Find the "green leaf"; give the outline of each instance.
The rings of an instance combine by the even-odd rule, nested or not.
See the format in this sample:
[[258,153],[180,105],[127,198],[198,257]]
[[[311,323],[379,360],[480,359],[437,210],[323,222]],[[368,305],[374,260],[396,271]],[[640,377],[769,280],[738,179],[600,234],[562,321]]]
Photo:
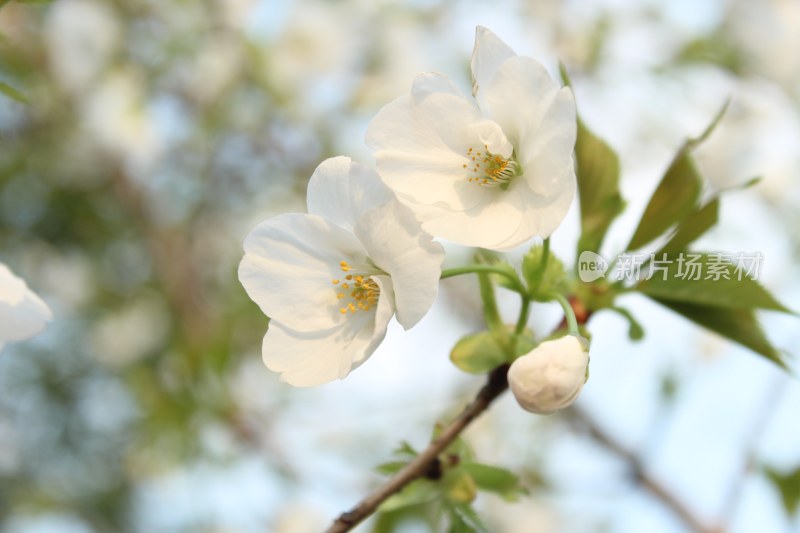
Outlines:
[[459,340],[450,353],[450,360],[460,369],[471,374],[483,374],[509,361],[508,353],[497,341],[492,332],[484,331],[479,333],[466,336]]
[[460,504],[452,507],[451,512],[451,525],[448,533],[486,533],[488,530],[483,521],[470,504]]
[[[578,254],[586,250],[598,252],[609,227],[613,221],[624,209],[625,203],[619,191],[620,162],[617,154],[600,138],[592,133],[579,117],[577,124],[578,131],[575,150],[576,172],[581,218],[581,234],[578,244]],[[566,86],[570,86],[571,82],[564,66],[560,64],[561,76]]]
[[664,270],[650,272],[653,277],[640,282],[634,289],[661,300],[720,307],[748,309],[765,309],[792,313],[756,281],[747,276],[743,270],[737,270],[737,266],[728,261],[724,254],[695,253],[682,253],[678,254],[665,254],[650,263],[654,269],[657,263],[665,263],[657,267]]
[[464,462],[460,468],[469,474],[474,480],[478,488],[481,490],[494,493],[499,495],[508,501],[515,501],[520,494],[527,494],[527,489],[520,484],[520,480],[518,476],[507,469],[479,463],[471,462]]
[[578,132],[575,150],[576,162],[576,172],[581,218],[581,235],[579,239],[578,252],[587,251],[599,251],[608,229],[615,218],[624,210],[625,204],[619,190],[620,163],[617,155],[602,139],[594,135],[585,125],[582,120],[578,119]]
[[450,360],[460,369],[471,374],[484,374],[503,364],[513,361],[517,356],[531,351],[535,346],[534,341],[526,335],[519,335],[507,334],[509,346],[505,346],[499,341],[494,333],[487,331],[477,333],[465,336],[457,342],[450,354]]
[[433,501],[440,497],[440,492],[438,484],[424,479],[418,479],[407,486],[399,492],[394,494],[383,503],[379,508],[380,512],[386,513],[395,511],[407,507],[428,503]]
[[644,337],[644,330],[641,325],[627,309],[619,307],[613,306],[612,307],[608,307],[608,309],[615,312],[625,318],[629,324],[629,328],[628,335],[631,340],[638,341]]
[[53,3],[56,0],[16,0],[17,2],[22,4],[39,5],[44,5]]
[[[541,245],[535,245],[527,252],[522,261],[522,272],[533,298],[538,301],[549,301],[550,298],[545,296],[555,292],[565,292],[566,273],[562,262],[551,252]],[[545,253],[547,253],[546,261],[543,265]]]
[[30,103],[26,96],[11,86],[1,81],[0,82],[0,93],[4,94],[12,99],[25,104]]
[[375,467],[375,471],[381,474],[388,475],[393,475],[399,471],[409,463],[402,461],[392,461],[385,463],[381,464]]
[[448,501],[458,504],[467,504],[473,501],[477,495],[477,485],[471,476],[461,469],[448,470],[444,477],[443,482],[445,489],[445,495]]
[[675,224],[682,221],[696,210],[702,186],[702,179],[697,170],[690,151],[706,139],[711,133],[726,111],[729,102],[726,102],[706,129],[699,137],[687,140],[678,152],[649,201],[627,248],[629,250],[637,249],[651,242],[664,233]]
[[731,309],[671,301],[657,298],[652,298],[656,301],[693,322],[705,328],[744,346],[765,357],[782,368],[786,368],[782,355],[768,340],[759,325],[753,311],[749,309]]
[[800,508],[800,468],[786,474],[783,474],[771,468],[767,467],[765,473],[768,479],[773,483],[780,493],[783,504],[786,511],[789,516],[794,516]]
[[700,208],[689,214],[678,227],[676,231],[669,241],[657,254],[658,255],[665,252],[669,253],[684,250],[693,242],[717,223],[719,211],[719,197],[716,197]]

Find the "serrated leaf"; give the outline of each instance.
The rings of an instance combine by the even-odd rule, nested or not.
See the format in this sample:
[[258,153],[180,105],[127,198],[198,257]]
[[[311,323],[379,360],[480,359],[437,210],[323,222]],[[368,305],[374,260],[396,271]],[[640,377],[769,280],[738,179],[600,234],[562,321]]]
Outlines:
[[651,242],[664,233],[671,227],[685,218],[695,209],[701,191],[702,181],[693,160],[685,146],[671,164],[652,196],[627,247],[628,250],[635,250]]
[[753,311],[749,309],[730,309],[671,301],[653,298],[656,301],[693,322],[705,328],[744,346],[765,357],[782,368],[786,368],[782,355],[768,340],[759,325]]
[[789,516],[794,516],[800,508],[800,468],[786,474],[783,474],[771,468],[767,467],[765,473],[768,479],[773,483],[780,493],[783,504],[786,511]]
[[635,250],[651,242],[676,224],[682,221],[696,210],[702,186],[702,180],[690,152],[708,137],[721,119],[725,112],[729,102],[726,102],[709,125],[699,137],[687,140],[677,153],[649,201],[626,250]]
[[745,272],[727,260],[725,254],[694,253],[665,254],[650,263],[653,269],[659,263],[659,270],[651,272],[652,277],[637,284],[634,289],[653,297],[663,300],[719,307],[749,309],[765,309],[792,313],[756,281],[747,276]]
[[30,102],[29,101],[26,96],[19,91],[13,87],[1,81],[0,82],[0,93],[1,93],[18,102],[26,104]]
[[675,233],[657,254],[677,252],[684,250],[693,242],[701,236],[717,223],[719,211],[719,197],[715,197],[698,209],[688,215],[678,227]]
[[494,493],[499,495],[508,501],[513,501],[521,494],[526,494],[527,490],[520,484],[520,480],[518,476],[507,469],[485,464],[470,462],[464,462],[460,468],[469,474],[474,480],[479,489],[485,491]]
[[[584,251],[598,252],[609,227],[615,218],[624,210],[625,204],[619,190],[620,163],[617,154],[600,138],[590,131],[583,121],[578,117],[577,126],[578,130],[575,151],[576,172],[581,218],[581,234],[578,244],[578,254]],[[561,75],[565,84],[570,87],[571,83],[563,65],[560,65]]]

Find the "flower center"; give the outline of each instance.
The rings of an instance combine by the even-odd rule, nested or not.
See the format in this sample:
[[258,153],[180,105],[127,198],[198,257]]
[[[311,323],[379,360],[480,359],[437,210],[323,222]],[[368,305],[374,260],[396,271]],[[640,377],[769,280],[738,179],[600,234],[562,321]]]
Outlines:
[[484,144],[482,151],[476,151],[473,147],[469,147],[466,154],[468,161],[461,166],[468,171],[468,181],[484,187],[500,187],[505,189],[512,178],[520,174],[520,167],[512,155],[508,159],[501,155],[490,152],[488,145]]
[[380,293],[380,289],[376,282],[366,274],[354,274],[352,266],[346,261],[340,261],[340,268],[345,275],[344,280],[336,279],[331,280],[333,284],[340,290],[337,293],[337,298],[342,306],[338,310],[343,316],[349,312],[354,314],[357,310],[368,311],[374,307],[378,301]]

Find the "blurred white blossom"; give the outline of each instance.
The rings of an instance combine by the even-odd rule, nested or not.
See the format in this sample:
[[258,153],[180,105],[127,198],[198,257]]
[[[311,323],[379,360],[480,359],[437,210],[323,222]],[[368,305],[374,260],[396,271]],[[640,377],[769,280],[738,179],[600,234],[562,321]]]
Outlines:
[[46,303],[37,295],[29,289],[25,281],[18,277],[4,264],[0,262],[0,351],[6,343],[24,340],[34,336],[43,330],[47,322],[52,321],[52,314]]

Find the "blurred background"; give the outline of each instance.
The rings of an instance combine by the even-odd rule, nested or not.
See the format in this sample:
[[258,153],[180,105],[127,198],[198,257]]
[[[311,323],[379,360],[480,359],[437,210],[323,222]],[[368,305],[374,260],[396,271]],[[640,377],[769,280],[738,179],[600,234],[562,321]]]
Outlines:
[[[482,379],[462,374],[447,359],[455,340],[481,328],[477,291],[468,281],[448,281],[430,315],[409,333],[394,326],[370,361],[343,381],[311,390],[282,385],[260,362],[260,345],[267,320],[245,294],[236,277],[243,237],[258,221],[283,211],[303,211],[306,181],[322,158],[344,153],[371,165],[362,134],[378,108],[408,91],[415,73],[434,70],[450,75],[466,92],[475,25],[487,25],[521,54],[536,57],[555,73],[560,59],[571,73],[580,112],[590,127],[620,152],[628,211],[613,227],[604,249],[611,256],[622,249],[663,170],[686,136],[699,134],[728,96],[733,102],[723,122],[696,154],[710,191],[735,186],[758,174],[765,179],[754,188],[725,196],[720,225],[699,243],[707,249],[764,254],[759,279],[790,307],[800,309],[800,3],[794,0],[625,1],[313,0],[58,0],[50,4],[11,2],[0,12],[0,161],[0,257],[50,304],[56,317],[43,335],[0,353],[0,530],[4,533],[175,532],[231,533],[319,531],[382,479],[374,470],[403,439],[423,448],[435,422],[456,414],[482,385]],[[475,506],[494,532],[771,532],[800,531],[800,385],[755,354],[707,334],[645,299],[629,296],[624,303],[638,315],[648,335],[638,344],[628,340],[625,320],[601,313],[592,318],[592,374],[575,411],[542,418],[523,412],[507,394],[465,434],[479,459],[519,472],[531,494],[512,504],[481,494]],[[763,313],[764,328],[776,346],[798,355],[800,339],[796,318]],[[575,210],[553,238],[553,248],[568,264],[573,261],[579,222]],[[370,522],[358,531],[437,531],[424,515],[397,524]],[[531,326],[544,333],[559,319],[558,310],[539,304]],[[466,251],[451,247],[451,263],[467,257]]]

